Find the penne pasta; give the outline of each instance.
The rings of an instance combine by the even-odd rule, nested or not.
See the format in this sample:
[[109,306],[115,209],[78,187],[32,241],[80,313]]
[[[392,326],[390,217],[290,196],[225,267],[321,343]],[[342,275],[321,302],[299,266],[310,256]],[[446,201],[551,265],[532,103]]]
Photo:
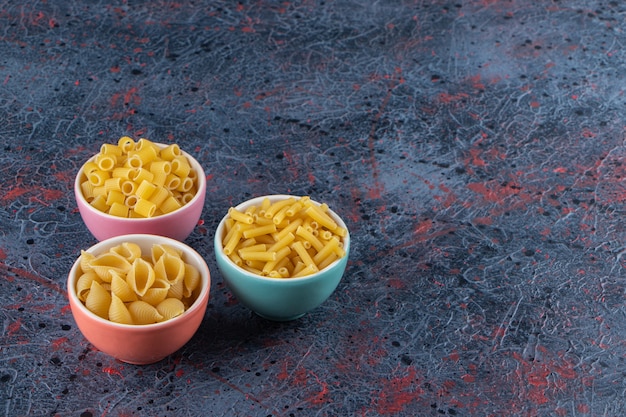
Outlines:
[[305,196],[298,198],[291,197],[283,200],[271,202],[268,198],[264,198],[259,205],[250,206],[241,211],[231,207],[225,220],[222,241],[224,254],[239,267],[260,275],[275,278],[301,277],[312,274],[328,266],[345,255],[341,242],[348,233],[346,229],[339,226],[329,213],[328,204],[318,205]]

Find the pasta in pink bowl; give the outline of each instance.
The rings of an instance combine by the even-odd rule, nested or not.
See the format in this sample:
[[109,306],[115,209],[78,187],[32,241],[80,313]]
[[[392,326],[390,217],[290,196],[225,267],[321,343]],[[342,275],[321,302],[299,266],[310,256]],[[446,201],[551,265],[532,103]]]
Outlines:
[[101,240],[124,234],[140,234],[144,233],[160,235],[182,241],[188,237],[194,229],[202,213],[206,194],[206,178],[204,170],[197,160],[183,150],[176,144],[165,144],[155,143],[143,138],[136,141],[124,135],[115,143],[106,143],[102,145],[99,152],[83,164],[75,178],[74,193],[78,208],[85,225],[96,239]]
[[144,234],[118,236],[104,240],[81,253],[69,272],[67,283],[67,291],[72,314],[83,336],[99,350],[121,361],[134,364],[148,364],[160,361],[185,345],[199,328],[207,307],[210,289],[210,272],[204,259],[192,248],[177,240],[161,236]]

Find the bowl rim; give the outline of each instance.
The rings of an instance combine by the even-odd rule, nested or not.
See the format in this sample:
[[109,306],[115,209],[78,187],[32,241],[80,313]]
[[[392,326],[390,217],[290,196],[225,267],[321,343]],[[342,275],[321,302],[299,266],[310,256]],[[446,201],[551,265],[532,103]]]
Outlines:
[[[99,210],[94,207],[85,199],[80,186],[80,181],[85,165],[95,159],[97,154],[93,155],[82,164],[75,177],[74,184],[74,192],[76,200],[80,200],[82,207],[90,212],[109,220],[114,220],[123,223],[131,223],[135,224],[149,222],[164,219],[179,214],[182,210],[187,209],[195,204],[201,198],[201,195],[206,193],[206,174],[202,166],[192,155],[181,149],[182,154],[189,160],[194,169],[198,170],[198,188],[193,198],[185,205],[169,213],[164,214],[147,218],[138,217],[134,218],[121,217],[112,215]],[[169,144],[151,142],[162,148],[169,146]]]
[[[276,285],[287,285],[299,283],[306,281],[318,279],[320,275],[327,273],[338,266],[343,261],[347,262],[349,256],[350,242],[350,232],[345,222],[336,212],[329,208],[328,211],[341,227],[345,228],[347,232],[345,237],[343,237],[344,247],[347,253],[344,257],[337,259],[319,271],[309,275],[301,277],[279,278],[273,278],[255,274],[244,269],[233,263],[231,259],[223,253],[223,246],[222,242],[219,238],[223,231],[225,222],[229,214],[224,215],[216,227],[214,238],[215,256],[222,259],[240,273],[252,279],[268,282],[276,283]],[[301,196],[286,194],[269,194],[255,197],[244,201],[234,207],[239,210],[244,207],[260,202],[266,197],[278,201],[293,197],[301,198]],[[319,206],[322,204],[311,198],[310,201]]]
[[195,249],[184,243],[174,239],[159,235],[147,234],[130,234],[116,236],[99,242],[87,249],[86,252],[94,253],[98,253],[122,243],[132,241],[138,239],[145,239],[149,242],[164,242],[182,249],[185,255],[194,257],[202,267],[200,272],[201,276],[201,282],[205,284],[191,306],[180,315],[162,322],[150,324],[129,324],[117,323],[103,318],[90,311],[78,297],[76,291],[77,271],[80,261],[80,254],[75,260],[68,274],[67,283],[67,290],[70,306],[74,304],[91,320],[113,328],[143,332],[149,332],[174,325],[179,321],[192,314],[203,307],[201,300],[208,297],[210,291],[211,281],[210,271],[205,260]]

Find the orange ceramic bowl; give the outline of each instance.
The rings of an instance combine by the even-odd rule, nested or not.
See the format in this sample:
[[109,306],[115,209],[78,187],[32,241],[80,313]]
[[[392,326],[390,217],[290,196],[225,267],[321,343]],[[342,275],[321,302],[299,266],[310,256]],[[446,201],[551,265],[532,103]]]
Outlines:
[[198,329],[204,317],[208,302],[210,289],[210,272],[204,259],[192,248],[176,240],[160,236],[139,234],[120,236],[105,240],[86,250],[96,256],[124,242],[133,242],[139,245],[143,252],[149,251],[154,243],[167,244],[182,251],[185,261],[200,270],[201,280],[200,291],[195,301],[182,315],[159,323],[146,325],[130,325],[115,323],[100,317],[88,310],[78,297],[75,289],[80,269],[78,259],[70,270],[67,282],[67,290],[71,311],[80,331],[89,342],[99,350],[121,361],[133,364],[148,364],[158,362],[179,349],[189,341]]
[[[108,214],[93,207],[84,197],[80,184],[85,180],[84,164],[80,169],[75,179],[74,192],[77,205],[83,221],[94,237],[100,241],[116,236],[128,234],[151,234],[164,236],[183,241],[191,234],[199,220],[204,206],[207,184],[204,170],[197,160],[182,150],[183,155],[187,158],[191,166],[197,172],[197,192],[193,199],[179,209],[169,213],[149,218],[123,218]],[[161,147],[165,147],[166,145],[156,143]],[[86,162],[92,161],[95,156]]]

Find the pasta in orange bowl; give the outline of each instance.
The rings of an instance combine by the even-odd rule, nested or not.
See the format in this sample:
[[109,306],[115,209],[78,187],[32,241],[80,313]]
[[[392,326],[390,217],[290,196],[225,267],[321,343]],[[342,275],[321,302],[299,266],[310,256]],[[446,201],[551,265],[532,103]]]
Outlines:
[[158,234],[179,240],[183,240],[192,232],[200,217],[203,208],[206,191],[206,178],[203,168],[192,156],[185,152],[176,144],[159,144],[143,138],[136,141],[124,135],[115,143],[106,143],[101,146],[99,152],[82,165],[76,177],[74,187],[75,196],[80,213],[90,232],[99,240],[123,234],[136,233]]
[[208,303],[210,284],[210,273],[204,259],[192,248],[174,239],[153,235],[136,234],[119,236],[105,240],[82,252],[68,275],[67,290],[73,316],[83,335],[98,349],[122,361],[138,364],[152,363],[160,360],[177,350],[189,341],[201,323]]
[[332,293],[340,282],[347,265],[350,246],[350,236],[346,225],[342,219],[325,204],[318,203],[307,196],[301,197],[286,195],[270,195],[255,198],[230,208],[219,224],[214,239],[214,249],[218,267],[226,283],[237,299],[261,316],[272,320],[283,321],[298,318],[322,304]]

